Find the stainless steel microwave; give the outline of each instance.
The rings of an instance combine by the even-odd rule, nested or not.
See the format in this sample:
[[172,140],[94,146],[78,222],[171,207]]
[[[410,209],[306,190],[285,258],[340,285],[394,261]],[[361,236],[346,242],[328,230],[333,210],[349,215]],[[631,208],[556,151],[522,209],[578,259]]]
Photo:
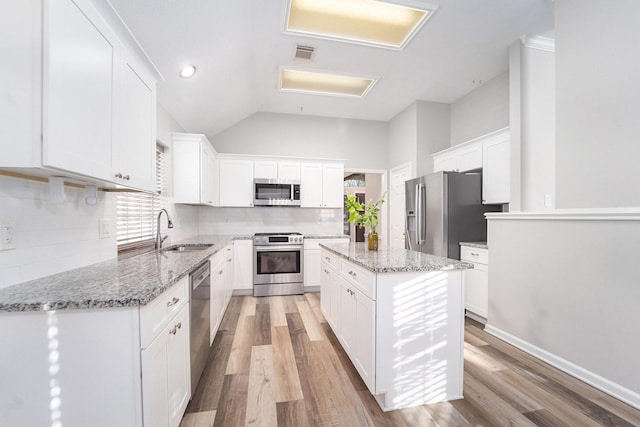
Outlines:
[[254,179],[254,206],[300,206],[300,180],[260,179]]

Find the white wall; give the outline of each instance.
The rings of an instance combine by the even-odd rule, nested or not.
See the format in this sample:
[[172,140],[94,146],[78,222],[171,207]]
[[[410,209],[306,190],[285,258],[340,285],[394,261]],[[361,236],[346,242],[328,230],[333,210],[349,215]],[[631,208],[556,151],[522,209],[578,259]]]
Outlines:
[[[4,251],[0,251],[0,288],[116,257],[115,220],[115,195],[98,191],[98,204],[91,206],[84,204],[84,189],[65,187],[66,199],[63,203],[55,204],[47,200],[48,184],[29,180],[0,176],[0,218],[14,220],[16,249]],[[99,239],[99,220],[104,218],[111,221],[112,238]]]
[[[555,55],[553,51],[544,50],[539,46],[552,46],[552,40],[526,36],[525,46],[519,39],[510,49],[510,99],[512,108],[510,122],[512,161],[512,182],[510,211],[540,211],[553,209],[555,196]],[[549,200],[549,205],[545,206],[545,195]]]
[[226,130],[209,138],[218,152],[229,153],[321,158],[330,158],[345,159],[345,168],[386,169],[386,122],[270,113],[259,112],[252,115]]
[[416,171],[417,157],[416,159],[418,134],[417,119],[417,103],[414,102],[398,114],[388,122],[387,135],[387,145],[386,149],[387,161],[386,167],[391,168],[395,166],[409,162],[413,163],[412,170]]
[[387,167],[391,168],[409,162],[413,164],[412,168],[418,176],[433,172],[433,162],[430,154],[440,151],[449,147],[450,133],[450,104],[437,103],[417,100],[393,118],[388,124],[387,138],[388,142],[387,153],[388,158]]
[[456,145],[499,129],[509,126],[509,73],[507,71],[484,83],[476,89],[451,104],[451,128],[450,133],[451,141],[450,146]]
[[636,0],[620,0],[605,2],[594,0],[563,0],[555,2],[557,94],[557,207],[605,207],[640,206],[640,171],[638,160],[640,156],[640,84],[638,80],[640,73],[640,56],[637,51],[640,38],[640,3]]
[[640,365],[638,361],[640,342],[637,338],[637,316],[640,288],[637,284],[640,273],[640,265],[637,260],[640,224],[635,213],[635,220],[616,221],[590,216],[581,220],[561,219],[489,219],[488,238],[490,253],[488,330],[496,329],[510,335],[514,343],[546,352],[536,354],[564,368],[572,368],[572,373],[600,386],[628,401],[632,399],[636,406],[640,406]]
[[198,233],[198,207],[187,205],[177,205],[173,203],[172,163],[172,150],[173,146],[171,133],[176,132],[184,132],[182,126],[177,122],[159,105],[157,107],[157,139],[159,143],[165,147],[165,167],[166,187],[163,196],[163,201],[162,205],[169,213],[172,219],[174,225],[174,229],[167,229],[165,219],[161,220],[162,234],[170,236],[164,244],[166,246],[173,242],[190,237]]
[[[433,160],[431,155],[449,147],[450,139],[450,105],[441,103],[417,101],[417,176],[421,176],[433,172]],[[389,167],[395,166],[399,163],[395,163]]]

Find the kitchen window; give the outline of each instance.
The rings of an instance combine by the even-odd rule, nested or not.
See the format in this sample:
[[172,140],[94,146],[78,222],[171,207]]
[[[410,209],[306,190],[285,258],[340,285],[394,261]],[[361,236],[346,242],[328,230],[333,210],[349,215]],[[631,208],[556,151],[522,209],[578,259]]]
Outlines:
[[116,193],[117,243],[119,253],[130,250],[143,248],[147,249],[155,243],[156,227],[156,215],[162,207],[162,195],[165,189],[164,174],[164,147],[156,145],[156,182],[158,191],[154,193],[132,192],[125,191]]

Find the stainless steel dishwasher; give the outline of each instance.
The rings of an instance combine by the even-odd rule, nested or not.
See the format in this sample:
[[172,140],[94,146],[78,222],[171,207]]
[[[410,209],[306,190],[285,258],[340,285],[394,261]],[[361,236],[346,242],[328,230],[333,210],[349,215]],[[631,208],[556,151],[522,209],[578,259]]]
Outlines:
[[210,263],[207,261],[190,274],[190,355],[191,377],[191,395],[193,396],[207,360],[210,347],[210,303],[211,299],[210,282]]

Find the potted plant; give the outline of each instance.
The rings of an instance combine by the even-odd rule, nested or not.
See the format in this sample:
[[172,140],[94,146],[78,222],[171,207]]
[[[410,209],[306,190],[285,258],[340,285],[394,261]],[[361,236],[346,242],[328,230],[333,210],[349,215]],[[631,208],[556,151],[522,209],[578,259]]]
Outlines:
[[355,195],[347,195],[345,204],[346,208],[349,213],[349,222],[350,222],[357,226],[369,227],[370,231],[368,237],[368,250],[378,250],[378,235],[376,231],[376,227],[378,224],[378,216],[381,206],[384,202],[385,192],[381,198],[381,199],[375,202],[371,201],[363,204],[357,201]]

